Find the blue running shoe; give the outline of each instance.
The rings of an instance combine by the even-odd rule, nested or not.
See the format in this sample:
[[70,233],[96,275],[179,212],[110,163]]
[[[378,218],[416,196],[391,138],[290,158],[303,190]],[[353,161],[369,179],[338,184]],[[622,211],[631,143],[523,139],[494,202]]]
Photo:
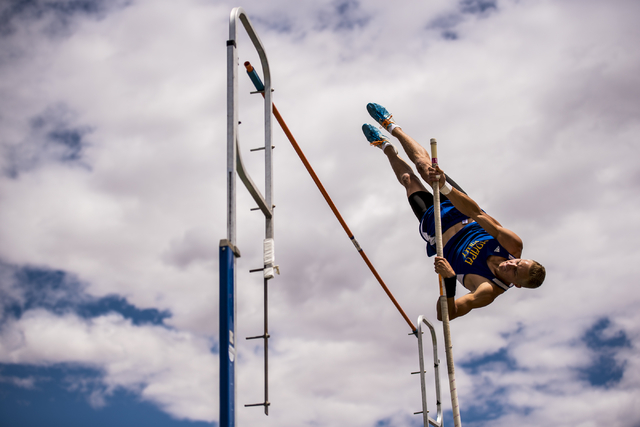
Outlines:
[[374,103],[368,103],[367,106],[367,110],[373,119],[377,121],[382,127],[388,130],[390,125],[396,123],[392,119],[392,115],[382,106],[378,104]]
[[375,146],[383,150],[383,152],[389,146],[393,147],[394,151],[398,152],[397,151],[394,146],[390,143],[389,139],[383,135],[381,133],[376,127],[370,124],[363,124],[362,129],[365,136],[370,143],[370,145]]

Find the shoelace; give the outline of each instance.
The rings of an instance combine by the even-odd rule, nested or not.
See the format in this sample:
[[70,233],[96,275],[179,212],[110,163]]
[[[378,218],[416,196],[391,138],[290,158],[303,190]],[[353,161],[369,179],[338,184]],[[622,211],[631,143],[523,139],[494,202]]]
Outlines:
[[389,117],[379,122],[382,127],[386,130],[390,124],[395,123],[392,119],[391,121],[392,116],[390,113]]

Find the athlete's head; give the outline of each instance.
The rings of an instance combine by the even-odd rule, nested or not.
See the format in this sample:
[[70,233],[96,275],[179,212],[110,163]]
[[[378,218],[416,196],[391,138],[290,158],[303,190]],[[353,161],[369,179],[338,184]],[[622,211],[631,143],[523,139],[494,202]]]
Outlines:
[[539,263],[535,261],[531,260],[532,264],[529,270],[529,278],[526,284],[522,286],[529,288],[536,288],[540,286],[543,282],[546,276],[546,271],[544,267]]
[[537,262],[529,259],[512,259],[499,263],[498,270],[502,278],[508,282],[513,283],[516,287],[535,288],[539,287],[544,280],[546,273],[544,267]]

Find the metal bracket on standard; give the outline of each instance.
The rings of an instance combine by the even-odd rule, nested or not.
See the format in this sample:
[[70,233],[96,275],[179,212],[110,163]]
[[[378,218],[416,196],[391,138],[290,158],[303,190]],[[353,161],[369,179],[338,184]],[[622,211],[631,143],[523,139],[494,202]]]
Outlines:
[[265,408],[265,412],[268,416],[268,407],[270,406],[270,402],[267,401],[267,402],[252,404],[246,404],[243,406],[247,407],[251,407],[264,406]]
[[[418,325],[416,333],[418,339],[419,357],[419,362],[420,370],[411,374],[419,373],[420,377],[422,398],[422,410],[413,414],[423,414],[423,427],[442,427],[443,424],[440,394],[440,388],[439,361],[437,353],[437,341],[433,325],[421,315],[418,319]],[[422,324],[426,324],[431,333],[433,348],[433,353],[435,376],[436,405],[437,411],[437,419],[435,420],[428,415],[426,390],[425,375],[424,357],[422,337]]]
[[234,245],[227,239],[221,239],[220,242],[219,246],[222,247],[226,246],[230,248],[236,257],[240,259],[241,255],[239,248]]

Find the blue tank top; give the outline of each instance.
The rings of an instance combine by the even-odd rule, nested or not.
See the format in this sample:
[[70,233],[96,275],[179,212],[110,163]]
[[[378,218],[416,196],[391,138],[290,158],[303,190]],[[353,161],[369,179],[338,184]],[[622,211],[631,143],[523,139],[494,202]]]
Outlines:
[[[464,285],[464,277],[468,274],[475,274],[488,279],[505,291],[514,285],[504,283],[495,276],[487,265],[488,256],[497,256],[509,259],[516,259],[507,250],[502,247],[496,239],[489,234],[476,222],[472,222],[464,227],[449,240],[443,249],[443,254],[454,270],[460,283]],[[435,227],[433,217],[433,206],[425,214],[420,225],[421,234],[427,242],[427,252],[429,256],[435,255]],[[469,218],[462,214],[447,200],[441,204],[442,228],[444,232],[453,225]]]
[[512,284],[505,284],[496,277],[487,265],[487,261],[490,256],[497,256],[509,259],[515,259],[515,257],[502,247],[496,239],[490,235],[477,223],[474,222],[467,225],[452,238],[449,241],[443,250],[444,255],[451,265],[455,272],[460,283],[464,284],[464,277],[468,274],[475,274],[487,278],[505,291],[512,287]]

